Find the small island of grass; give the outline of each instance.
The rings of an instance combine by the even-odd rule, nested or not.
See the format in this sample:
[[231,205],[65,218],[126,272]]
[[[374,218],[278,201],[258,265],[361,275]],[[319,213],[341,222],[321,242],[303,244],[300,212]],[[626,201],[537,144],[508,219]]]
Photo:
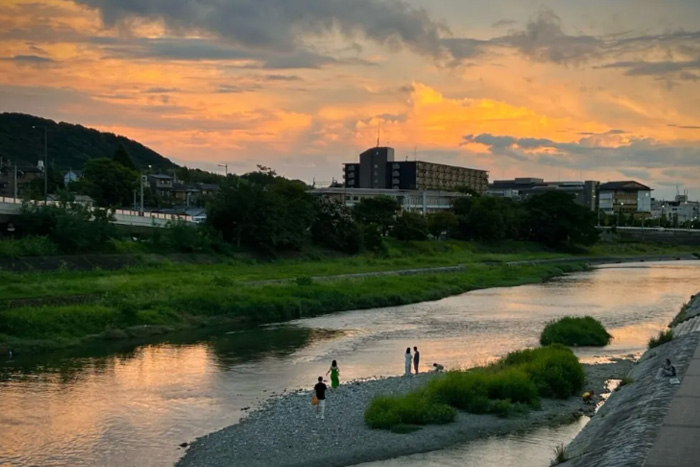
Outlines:
[[606,330],[600,322],[592,317],[587,316],[585,317],[566,317],[548,323],[542,332],[540,339],[541,345],[549,345],[557,343],[569,346],[597,346],[601,347],[609,344],[612,337]]
[[372,428],[393,430],[397,427],[449,423],[453,421],[458,410],[476,414],[492,413],[502,417],[540,407],[540,397],[565,399],[575,394],[582,388],[584,381],[584,370],[571,350],[559,344],[546,347],[517,351],[488,366],[467,371],[452,371],[439,378],[431,380],[426,386],[402,396],[376,396],[364,413],[365,422]]

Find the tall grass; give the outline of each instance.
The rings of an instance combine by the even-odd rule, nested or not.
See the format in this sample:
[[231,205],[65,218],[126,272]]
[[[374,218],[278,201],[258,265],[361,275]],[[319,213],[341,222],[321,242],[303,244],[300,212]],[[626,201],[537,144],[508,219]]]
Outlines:
[[648,342],[648,349],[654,348],[669,342],[673,340],[674,336],[673,330],[669,329],[665,331],[660,331],[656,337],[652,337]]
[[557,343],[570,346],[604,346],[608,344],[612,337],[605,329],[599,321],[591,317],[587,316],[585,317],[566,317],[548,323],[542,332],[540,338],[540,344],[547,345]]
[[365,420],[369,427],[388,429],[401,424],[421,425],[447,423],[454,418],[454,409],[479,414],[491,413],[505,417],[515,412],[540,407],[540,397],[566,398],[577,393],[583,387],[584,379],[583,368],[571,350],[563,346],[554,345],[549,347],[513,352],[492,365],[467,371],[454,371],[432,380],[423,388],[402,396],[379,396],[372,400],[365,412]]
[[[149,324],[164,324],[172,326],[188,326],[202,318],[221,317],[240,318],[252,323],[261,323],[301,318],[337,311],[392,306],[438,299],[474,289],[495,286],[503,286],[540,281],[570,270],[580,270],[581,265],[535,266],[478,265],[464,272],[407,276],[392,276],[330,281],[310,281],[302,276],[300,281],[274,285],[245,286],[227,276],[206,274],[175,277],[164,276],[141,284],[129,280],[124,274],[100,275],[100,282],[109,283],[110,292],[80,298],[77,303],[69,305],[42,305],[40,300],[36,305],[17,308],[0,303],[0,334],[27,339],[62,337],[79,338],[89,334],[98,334],[109,328]],[[22,289],[18,284],[5,284],[5,290]],[[72,326],[76,319],[82,320],[80,326]],[[65,290],[71,290],[69,282]]]

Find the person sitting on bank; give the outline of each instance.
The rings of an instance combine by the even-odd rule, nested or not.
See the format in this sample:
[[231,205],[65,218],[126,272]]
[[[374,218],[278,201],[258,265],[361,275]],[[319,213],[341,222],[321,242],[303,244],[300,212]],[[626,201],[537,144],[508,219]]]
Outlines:
[[436,363],[433,363],[434,371],[439,372],[445,371],[444,370],[444,366],[440,364]]
[[589,403],[593,402],[594,392],[595,391],[591,390],[586,392],[582,395],[582,399],[584,403]]
[[671,363],[670,359],[666,359],[664,363],[660,369],[659,370],[658,377],[675,377],[676,375],[676,369]]

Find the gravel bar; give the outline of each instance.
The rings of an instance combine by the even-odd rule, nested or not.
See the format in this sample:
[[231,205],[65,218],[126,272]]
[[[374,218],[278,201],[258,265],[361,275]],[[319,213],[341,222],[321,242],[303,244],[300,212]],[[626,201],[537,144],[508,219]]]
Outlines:
[[[184,457],[177,463],[177,467],[216,467],[243,466],[250,467],[345,466],[445,448],[450,445],[484,437],[531,429],[546,424],[557,424],[572,420],[572,416],[581,412],[582,404],[579,398],[573,397],[566,400],[543,400],[541,409],[524,416],[504,418],[488,415],[474,415],[460,412],[453,423],[446,425],[431,425],[411,434],[395,434],[389,431],[369,429],[364,423],[363,414],[371,399],[377,394],[394,395],[403,394],[424,384],[431,378],[442,377],[434,372],[406,377],[394,377],[345,383],[327,394],[325,421],[317,419],[310,403],[311,390],[294,392],[270,399],[239,423],[198,439],[192,443]],[[622,377],[633,364],[628,359],[609,364],[585,365],[587,377],[586,388],[594,389],[598,395],[604,392],[605,380]]]

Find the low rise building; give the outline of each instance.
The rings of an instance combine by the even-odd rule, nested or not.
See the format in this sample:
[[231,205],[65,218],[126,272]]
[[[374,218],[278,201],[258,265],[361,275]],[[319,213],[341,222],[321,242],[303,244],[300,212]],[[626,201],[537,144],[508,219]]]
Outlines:
[[334,188],[322,188],[311,190],[312,195],[334,200],[349,207],[353,207],[363,199],[380,196],[388,196],[396,199],[404,211],[426,214],[448,210],[452,207],[455,200],[469,195],[462,193],[445,191],[427,190],[420,191],[415,190],[360,188],[332,187]]
[[497,180],[490,184],[486,193],[488,195],[498,197],[504,197],[518,200],[522,200],[530,196],[547,191],[556,190],[566,192],[574,195],[574,200],[578,203],[594,211],[598,210],[598,192],[599,182],[590,180],[584,181],[547,182],[540,178],[516,178],[512,180]]
[[635,181],[615,181],[601,184],[599,187],[599,204],[600,210],[609,215],[615,214],[638,215],[647,217],[651,215],[651,188]]
[[677,195],[673,201],[651,199],[651,218],[658,218],[656,219],[667,218],[674,226],[682,226],[688,223],[694,223],[700,220],[700,201],[688,201],[688,194]]

